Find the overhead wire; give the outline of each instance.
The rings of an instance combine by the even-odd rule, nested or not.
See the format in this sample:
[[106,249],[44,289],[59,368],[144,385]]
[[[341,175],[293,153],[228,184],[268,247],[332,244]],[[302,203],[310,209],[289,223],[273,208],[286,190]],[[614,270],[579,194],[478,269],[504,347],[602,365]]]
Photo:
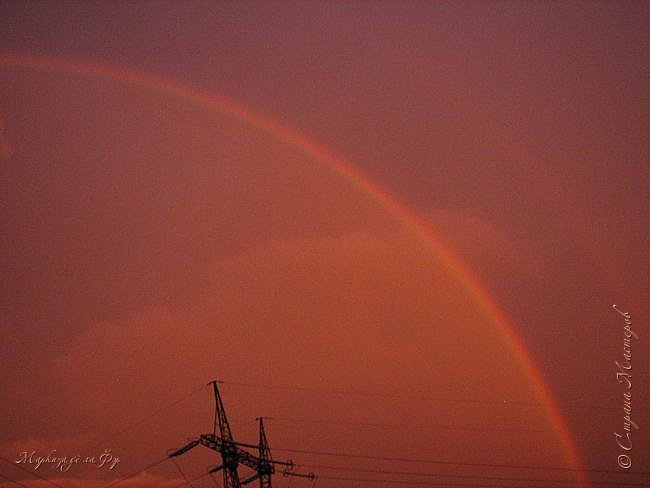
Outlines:
[[[181,488],[187,485],[188,484],[192,487],[191,483],[199,480],[211,474],[212,473],[206,472],[190,480],[184,481],[181,483],[173,486],[170,488]],[[215,483],[216,486],[216,480],[213,479],[215,478],[212,478]]]
[[279,448],[275,446],[274,450],[277,451],[338,457],[401,462],[409,463],[441,465],[492,468],[523,469],[532,470],[551,470],[573,472],[584,472],[610,474],[650,475],[650,472],[624,472],[611,470],[593,469],[579,469],[555,466],[531,465],[498,464],[490,463],[477,463],[453,461],[445,461],[417,458],[410,458],[370,455],[368,454],[358,454],[342,452],[334,452],[300,449]]
[[[302,464],[300,466],[321,469],[366,473],[372,473],[390,475],[432,478],[459,479],[466,480],[497,481],[541,483],[568,484],[580,484],[581,482],[577,480],[558,479],[548,478],[533,478],[498,476],[476,475],[445,474],[441,473],[427,473],[411,471],[390,470],[382,469],[360,468],[354,468],[328,465],[308,464]],[[593,481],[592,484],[620,486],[620,481]],[[632,482],[626,484],[629,486],[650,486],[650,484]]]
[[439,397],[425,395],[384,393],[355,390],[342,390],[322,388],[280,385],[274,385],[243,382],[221,381],[222,384],[242,387],[271,389],[278,390],[288,390],[326,394],[350,396],[375,397],[395,399],[403,399],[425,401],[456,403],[491,404],[509,406],[523,406],[540,408],[553,407],[559,408],[582,409],[607,410],[620,410],[621,406],[585,405],[555,403],[544,403],[529,401],[523,401],[503,399],[478,399]]
[[512,488],[512,486],[502,485],[483,485],[485,484],[478,485],[474,484],[470,485],[466,484],[457,484],[449,485],[448,483],[444,484],[433,483],[428,481],[406,480],[402,480],[369,478],[334,476],[319,476],[320,479],[338,481],[349,481],[373,483],[386,483],[391,484],[414,485],[420,485],[434,487],[439,487],[443,486],[449,488],[454,486],[465,487],[476,487],[480,486],[482,488]]
[[142,469],[124,477],[114,481],[105,486],[104,488],[110,488],[117,485],[138,475],[150,469],[163,463],[172,458],[166,456],[160,460],[154,462]]
[[[572,472],[576,471],[605,474],[626,474],[642,476],[650,474],[646,472],[626,472],[596,469],[577,469],[564,467],[458,462],[411,458],[405,458],[300,449],[274,448],[277,451],[361,459],[455,466],[537,470],[548,470]],[[563,480],[453,475],[436,475],[432,473],[418,473],[411,471],[374,470],[317,464],[301,464],[301,466],[355,472],[362,472],[408,476],[433,476],[466,479],[501,481],[572,483],[572,480]],[[247,383],[221,382],[228,385],[314,392],[333,394],[382,397],[440,401],[453,401],[450,399],[410,395],[400,395],[342,390],[331,390],[307,387],[264,385]],[[368,422],[329,421],[309,419],[294,419],[283,417],[274,417],[280,421],[299,422],[403,428],[404,427],[459,430],[463,428],[438,426],[406,425],[396,425]],[[126,428],[112,434],[109,438],[113,438],[142,424],[151,418],[179,404],[203,389],[204,385],[159,408],[150,414],[130,424]],[[108,484],[105,488],[111,488],[148,470],[170,459],[166,456],[142,469]],[[401,483],[400,480],[382,480],[325,476],[318,476],[322,479],[334,479],[375,482]],[[192,482],[210,474],[206,473],[192,480],[188,480],[179,465],[172,459],[184,481],[180,486],[192,486]],[[16,467],[56,487],[63,488],[58,484],[20,466]],[[620,482],[594,481],[595,484],[621,486]],[[502,403],[497,401],[483,400],[466,400],[472,403]],[[517,404],[536,405],[524,402],[505,402],[513,405]],[[635,484],[627,486],[650,486],[646,484]],[[6,459],[0,457],[3,461],[14,464]],[[494,429],[498,430],[509,431],[512,429]],[[474,430],[470,427],[466,427],[467,430]]]
[[[434,430],[447,430],[454,431],[458,430],[469,431],[509,432],[517,432],[557,434],[557,431],[548,429],[501,428],[493,427],[475,427],[461,426],[457,427],[433,425],[415,424],[392,424],[377,422],[336,421],[315,419],[293,418],[279,417],[275,416],[274,419],[280,421],[296,423],[307,423],[333,425],[393,428],[427,429]],[[582,432],[572,432],[573,434],[592,435],[601,433],[597,431],[584,431]]]
[[374,397],[431,401],[475,403],[484,404],[488,403],[495,404],[510,404],[538,406],[542,406],[542,404],[531,402],[509,402],[505,400],[464,399],[426,396],[427,395],[383,393],[355,390],[342,390],[322,388],[280,385],[274,385],[243,382],[222,381],[223,384],[228,385],[253,388],[259,388],[279,390],[289,390],[305,392],[339,395],[350,396]]
[[186,476],[182,470],[180,466],[173,457],[170,456],[170,458],[183,478],[191,488],[193,488],[193,486],[190,480],[188,480]]
[[4,461],[9,464],[10,464],[23,471],[35,477],[40,479],[53,486],[60,488],[64,488],[63,486],[40,475],[34,471],[28,470],[19,464],[11,461],[1,456],[0,455],[0,460]]
[[[485,481],[525,482],[530,483],[578,484],[577,481],[567,480],[498,476],[492,476],[454,475],[378,469],[358,468],[318,464],[306,464],[300,463],[300,466],[312,468],[332,470],[402,476],[427,477],[468,480]],[[424,464],[447,465],[489,468],[526,469],[530,470],[541,469],[573,472],[578,470],[569,468],[544,466],[476,463],[439,461],[424,459],[366,455],[348,453],[279,448],[274,448],[278,451],[361,459],[404,462]],[[395,484],[413,484],[435,486],[441,486],[416,480],[407,481],[382,478],[383,479],[352,477],[344,477],[320,475],[316,478],[324,479],[366,482],[381,482]],[[172,458],[167,456],[131,474],[110,483],[104,488],[111,488],[148,470]],[[592,484],[604,486],[620,486],[639,487],[650,486],[650,484],[636,483],[629,483],[617,481],[601,481],[593,480]],[[191,483],[211,474],[208,472],[190,480],[185,475],[176,462],[174,463],[185,481],[173,487],[178,488],[188,485],[192,487]],[[623,474],[623,472],[606,470],[580,470],[590,472]],[[630,475],[650,475],[650,473],[642,472],[631,472]],[[36,476],[53,485],[62,488],[61,486],[37,475]],[[6,462],[11,462],[3,458],[0,458]]]
[[[585,472],[603,474],[645,475],[650,473],[626,472],[602,469],[579,469],[568,467],[533,465],[492,464],[480,463],[436,461],[424,459],[400,458],[392,458],[384,456],[355,455],[347,453],[335,453],[320,451],[314,451],[277,448],[273,449],[288,452],[345,457],[351,457],[402,462],[410,462],[447,465],[517,469],[574,472]],[[308,387],[272,385],[224,381],[220,381],[221,384],[249,387],[326,393],[333,394],[364,396],[375,396],[391,398],[397,398],[454,401],[458,399],[447,399],[409,395],[401,395],[344,390],[336,390]],[[354,424],[372,426],[387,426],[387,424],[375,423],[332,422],[312,420],[314,422],[331,423],[345,425]],[[273,416],[276,420],[291,421],[297,422],[301,421],[310,422],[309,420]],[[425,427],[455,430],[461,430],[462,428],[435,426],[412,426],[418,428]],[[488,400],[469,400],[473,403],[502,403]],[[508,404],[519,404],[534,405],[527,402],[504,402]],[[518,429],[494,429],[506,431],[521,431]],[[530,432],[540,432],[540,430],[529,429]],[[584,432],[584,434],[593,434],[597,432]],[[404,427],[395,424],[394,427]],[[571,407],[578,407],[576,404]]]
[[[132,432],[134,428],[139,426],[147,421],[163,412],[172,408],[206,388],[204,384],[188,393],[157,409],[153,412],[143,417],[136,421],[129,424],[124,428],[114,432],[103,438],[101,442],[94,445],[95,447],[126,432]],[[165,457],[161,460],[148,466],[141,470],[125,477],[114,481],[107,485],[105,488],[109,488],[129,479],[165,461],[170,458]],[[0,456],[0,460],[4,461],[15,466],[31,475],[59,488],[65,488],[60,485],[29,470],[24,469],[23,467],[12,462]]]
[[[458,475],[427,473],[412,471],[405,471],[358,468],[318,464],[300,463],[302,467],[343,471],[403,476],[426,477],[483,481],[497,481],[514,482],[568,484],[580,484],[575,480],[568,480],[498,476],[488,476]],[[444,465],[466,466],[488,468],[524,469],[533,470],[537,469],[573,472],[580,471],[571,468],[543,466],[456,462],[438,461],[423,459],[403,458],[354,454],[279,448],[274,448],[279,451],[363,459]],[[450,486],[448,485],[436,485],[429,482],[414,480],[408,481],[404,480],[330,476],[326,475],[319,475],[316,479],[322,479],[367,482],[381,482],[393,484],[414,484],[432,486]],[[603,486],[649,487],[649,483],[591,480],[591,484]],[[110,488],[136,476],[172,458],[166,457],[158,461],[154,462],[142,469],[109,484],[104,487]],[[174,462],[184,481],[172,488],[179,488],[187,485],[191,487],[193,482],[211,474],[208,472],[190,480],[185,475],[178,465]],[[579,470],[588,472],[626,474],[642,476],[650,475],[650,472],[625,472],[606,470]],[[36,476],[55,486],[63,488],[59,485],[44,478]],[[505,485],[490,485],[496,488],[503,486],[509,488]],[[464,486],[455,482],[454,486]]]
[[[347,477],[345,476],[319,476],[319,479],[338,481],[350,481],[359,482],[410,485],[419,485],[433,487],[444,487],[448,488],[459,487],[494,488],[522,488],[521,485],[486,484],[484,483],[477,484],[455,483],[451,484],[447,483],[438,483],[426,481],[410,480],[401,480],[380,478]],[[629,484],[611,483],[619,488],[623,488],[646,487],[650,485],[646,483],[642,484]],[[548,485],[536,485],[541,488],[549,488]],[[528,488],[536,488],[533,486],[527,485]],[[575,481],[574,484],[580,484],[581,482]]]
[[209,472],[210,476],[210,477],[212,480],[214,484],[217,488],[219,487],[219,484],[218,484],[216,479],[213,474]]
[[200,388],[196,388],[181,397],[174,400],[167,404],[162,406],[145,416],[131,423],[107,436],[102,437],[101,441],[93,445],[91,449],[95,448],[118,436],[127,432],[132,432],[133,430],[152,418],[157,416],[163,412],[172,408],[198,393],[206,387],[203,384]]

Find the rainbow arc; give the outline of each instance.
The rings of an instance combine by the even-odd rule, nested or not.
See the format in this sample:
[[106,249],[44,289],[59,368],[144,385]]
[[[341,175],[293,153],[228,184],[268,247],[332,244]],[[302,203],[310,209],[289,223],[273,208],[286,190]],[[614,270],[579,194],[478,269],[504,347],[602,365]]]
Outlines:
[[580,486],[587,486],[584,470],[578,451],[553,397],[531,355],[512,324],[498,307],[485,288],[444,242],[412,211],[394,197],[385,189],[365,176],[349,162],[333,152],[272,119],[224,98],[161,77],[112,66],[69,59],[37,56],[19,53],[0,53],[0,65],[16,68],[73,74],[109,80],[150,90],[178,98],[225,115],[287,143],[307,156],[312,160],[327,167],[342,178],[350,182],[369,198],[375,201],[390,215],[404,224],[421,243],[439,258],[442,262],[460,282],[513,352],[528,380],[536,390],[550,420],[561,439],[566,459],[575,472],[576,480]]

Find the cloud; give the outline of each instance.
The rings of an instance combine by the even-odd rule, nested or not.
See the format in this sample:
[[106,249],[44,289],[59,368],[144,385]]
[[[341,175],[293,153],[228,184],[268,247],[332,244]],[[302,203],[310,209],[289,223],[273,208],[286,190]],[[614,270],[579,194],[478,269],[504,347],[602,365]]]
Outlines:
[[[331,414],[337,419],[389,422],[435,423],[456,422],[458,417],[489,420],[492,406],[459,402],[452,415],[424,403],[410,405],[407,410],[373,397],[303,396],[299,402],[286,390],[238,390],[229,384],[246,383],[308,387],[334,391],[340,390],[451,398],[535,398],[535,394],[507,344],[458,281],[408,233],[385,235],[357,232],[337,236],[272,241],[239,254],[207,264],[211,278],[202,291],[181,307],[148,307],[119,320],[98,322],[89,327],[34,378],[22,378],[23,388],[13,387],[15,403],[31,407],[7,431],[13,451],[29,444],[71,449],[110,448],[124,460],[120,476],[165,456],[166,450],[211,429],[213,401],[205,383],[214,378],[224,380],[230,421],[236,425],[260,415],[307,418]],[[285,446],[298,443],[305,448],[318,446],[329,433],[288,431],[281,435]],[[33,405],[46,406],[47,420],[38,430],[27,428],[39,418]],[[430,445],[430,437],[423,434],[399,441],[423,448]],[[511,449],[511,440],[501,445],[492,439],[494,453]],[[378,438],[359,439],[360,448],[372,448]],[[528,420],[539,423],[540,412],[532,412]],[[74,439],[80,432],[89,433],[88,438]]]

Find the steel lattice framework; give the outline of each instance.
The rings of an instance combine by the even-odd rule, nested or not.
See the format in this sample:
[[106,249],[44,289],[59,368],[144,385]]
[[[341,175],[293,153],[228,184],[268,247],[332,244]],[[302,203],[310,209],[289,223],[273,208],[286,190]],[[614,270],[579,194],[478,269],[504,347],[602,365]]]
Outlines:
[[[287,476],[296,476],[311,479],[315,479],[314,473],[304,474],[290,472],[294,465],[291,461],[276,461],[272,459],[270,449],[264,429],[263,417],[259,417],[259,441],[258,445],[247,444],[234,441],[217,385],[218,381],[214,380],[209,383],[213,386],[215,401],[215,416],[213,432],[209,434],[203,434],[183,447],[170,453],[169,457],[173,458],[184,454],[200,444],[219,453],[220,452],[222,464],[208,470],[209,474],[223,470],[224,488],[238,488],[259,479],[260,488],[272,488],[272,476],[275,472],[275,466],[280,465],[285,467],[283,474]],[[254,473],[241,482],[237,471],[240,464],[252,469]],[[243,448],[257,449],[257,455],[252,454]]]

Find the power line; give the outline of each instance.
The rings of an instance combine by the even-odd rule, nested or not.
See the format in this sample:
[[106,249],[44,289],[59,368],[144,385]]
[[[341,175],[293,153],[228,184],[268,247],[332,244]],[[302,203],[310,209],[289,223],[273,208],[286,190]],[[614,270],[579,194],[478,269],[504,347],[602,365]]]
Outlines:
[[452,461],[440,461],[427,459],[409,458],[403,458],[338,452],[319,451],[282,448],[275,447],[274,450],[278,451],[338,457],[385,461],[405,462],[410,463],[443,465],[488,468],[496,468],[538,470],[550,470],[572,472],[585,472],[605,474],[638,475],[650,475],[650,472],[623,472],[610,470],[590,469],[578,469],[566,467],[558,467],[534,465],[519,465],[484,463],[476,463]]
[[[429,481],[407,480],[399,480],[383,478],[342,477],[334,476],[319,476],[319,479],[339,481],[348,481],[374,483],[400,484],[405,485],[420,485],[434,487],[439,487],[443,486],[448,488],[459,487],[470,487],[493,488],[513,488],[512,485],[500,485],[491,484],[487,485],[483,483],[477,484],[453,483],[455,484],[428,482]],[[611,483],[620,488],[631,487],[645,487],[650,486],[650,484],[631,484]],[[542,485],[546,488],[549,486],[547,485]],[[577,481],[573,483],[581,483]],[[542,481],[547,482],[547,480]]]
[[[582,482],[575,480],[558,479],[524,478],[495,476],[475,475],[440,474],[436,473],[420,473],[412,471],[402,471],[364,468],[352,468],[337,466],[309,464],[302,464],[301,466],[314,468],[365,473],[373,473],[389,475],[408,476],[414,476],[432,478],[479,480],[518,482],[531,482],[565,484],[579,484]],[[592,484],[620,486],[620,482],[608,481],[592,481]],[[628,483],[628,486],[650,486],[650,484],[638,483]],[[492,467],[497,467],[497,465],[492,465]]]
[[[134,428],[139,426],[147,421],[163,412],[172,408],[206,388],[205,384],[200,387],[195,389],[162,407],[119,430],[103,438],[101,442],[103,443],[120,435],[127,432],[132,432]],[[109,484],[106,488],[114,486],[135,476],[165,461],[170,458],[165,457],[161,460],[148,466],[145,468],[126,477],[116,480]],[[65,488],[60,485],[20,466],[0,456],[0,459],[10,464],[14,465],[18,468],[52,485],[61,488]]]
[[1,456],[0,455],[0,460],[2,460],[29,474],[46,482],[53,486],[55,486],[59,488],[64,488],[64,487],[48,479],[41,476],[37,473],[35,471],[31,471],[24,468],[24,467],[17,463],[10,461],[5,458]]
[[192,482],[189,480],[188,479],[177,462],[175,460],[173,457],[170,457],[170,458],[178,470],[184,480],[185,480],[186,484],[189,484],[191,488],[193,488]]
[[[624,472],[608,470],[587,469],[577,470],[572,468],[528,465],[514,465],[490,463],[478,463],[439,461],[423,459],[364,455],[348,453],[278,448],[274,449],[279,451],[350,458],[442,465],[493,468],[538,470],[550,470],[570,472],[585,472],[634,476],[648,476],[650,472]],[[316,464],[299,464],[304,467],[356,472],[373,473],[406,476],[415,476],[498,481],[557,483],[564,484],[579,484],[579,481],[569,480],[477,476],[467,475],[453,475],[429,473],[420,473],[413,471],[398,471],[357,468]],[[345,477],[317,476],[321,479],[368,482],[380,482],[400,484],[415,484],[431,486],[446,486],[433,484],[429,482]],[[136,476],[162,463],[171,458],[165,457],[127,476],[108,484],[105,488],[110,488]],[[638,487],[650,486],[648,483],[626,483],[595,480],[590,484]],[[174,488],[185,486],[210,474],[205,473],[189,481],[181,471],[181,474],[185,480]],[[37,475],[36,476],[53,485],[62,488],[61,486]],[[5,461],[12,463],[4,458],[0,458]],[[500,485],[490,485],[496,488]],[[18,466],[25,471],[30,472]],[[464,486],[459,484],[455,486]]]
[[102,437],[101,441],[93,445],[91,449],[95,448],[120,435],[127,432],[132,432],[137,427],[141,425],[150,419],[160,414],[165,411],[170,409],[196,394],[205,388],[205,384],[200,387],[193,390],[179,398],[161,407],[149,414],[129,424],[125,427],[114,432],[105,437]]
[[[439,461],[425,459],[403,458],[353,454],[347,453],[275,448],[279,451],[350,458],[454,466],[463,466],[472,467],[538,470],[572,472],[585,472],[615,474],[645,475],[650,473],[632,473],[607,470],[585,469],[576,469],[565,467],[479,463]],[[350,468],[339,466],[316,464],[305,464],[301,466],[344,471],[404,476],[419,476],[457,479],[524,482],[560,483],[579,483],[576,481],[568,480],[487,476],[439,474],[410,471],[393,471],[376,469]],[[412,398],[432,400],[439,400],[433,398],[348,391],[326,390],[315,388],[287,387],[281,386],[257,385],[242,383],[227,383],[225,384],[287,390],[312,391],[349,395],[376,396],[392,398]],[[274,417],[277,419],[292,422],[305,422],[347,425],[360,425],[390,427],[404,427],[404,425],[392,425],[379,423],[363,422],[324,421],[318,420],[282,418]],[[196,389],[191,392],[135,422],[123,430],[131,430],[136,426],[174,406],[197,393],[201,389]],[[106,488],[115,486],[142,473],[160,464],[170,458],[166,457],[136,472],[109,484]],[[420,425],[413,428],[434,428],[452,430],[461,430],[462,428],[439,426],[424,426]],[[192,485],[192,480],[188,480],[178,465],[174,463],[185,481],[179,486]],[[620,483],[601,481],[594,484],[620,486]],[[521,431],[524,429],[491,429],[501,431]],[[466,430],[491,430],[480,428],[463,428]],[[480,400],[475,403],[500,403]],[[645,484],[631,484],[628,486],[650,486]],[[390,483],[401,481],[397,480],[383,480]],[[206,473],[195,479],[199,479],[210,474]],[[540,432],[537,430],[527,429],[532,432]],[[116,432],[113,437],[122,432]],[[368,479],[367,481],[381,481]]]
[[[427,481],[407,480],[386,479],[350,477],[324,476],[320,476],[319,479],[339,481],[350,481],[374,483],[403,484],[401,485],[420,485],[430,487],[439,487],[452,488],[456,487],[485,488],[513,488],[513,485],[474,483],[454,483],[450,485],[449,483],[439,483]],[[544,488],[548,488],[546,485]],[[528,487],[532,488],[536,487]]]
[[190,479],[187,478],[178,465],[171,457],[167,456],[158,461],[154,462],[142,469],[131,474],[127,476],[114,481],[104,487],[105,488],[110,488],[130,479],[170,459],[173,461],[180,473],[184,480],[184,481],[178,484],[173,486],[172,488],[179,488],[188,485],[192,486],[192,482],[197,481],[211,474],[208,472],[204,473],[194,478]]
[[[405,428],[420,429],[443,430],[449,430],[454,431],[459,430],[470,431],[513,432],[518,433],[520,432],[558,434],[556,430],[544,429],[536,429],[484,427],[469,427],[465,426],[457,427],[416,424],[391,424],[376,422],[335,421],[312,419],[304,419],[280,417],[274,416],[274,420],[297,423],[309,423],[333,425],[341,425],[348,426],[352,425],[373,427],[390,428]],[[590,435],[601,434],[599,431],[584,431],[580,432],[572,432],[572,434]]]
[[108,484],[105,488],[109,488],[117,485],[142,473],[170,459],[168,456],[166,456],[160,460],[155,462],[140,470],[124,477],[114,481]]
[[280,390],[287,390],[336,395],[389,398],[390,399],[402,399],[451,403],[490,404],[508,406],[521,406],[543,408],[550,406],[558,408],[605,410],[620,410],[621,406],[584,405],[531,402],[502,399],[504,400],[476,399],[464,399],[411,394],[393,394],[352,390],[341,390],[321,388],[293,386],[260,384],[255,383],[222,381],[222,383],[228,385],[252,388],[260,388]]

